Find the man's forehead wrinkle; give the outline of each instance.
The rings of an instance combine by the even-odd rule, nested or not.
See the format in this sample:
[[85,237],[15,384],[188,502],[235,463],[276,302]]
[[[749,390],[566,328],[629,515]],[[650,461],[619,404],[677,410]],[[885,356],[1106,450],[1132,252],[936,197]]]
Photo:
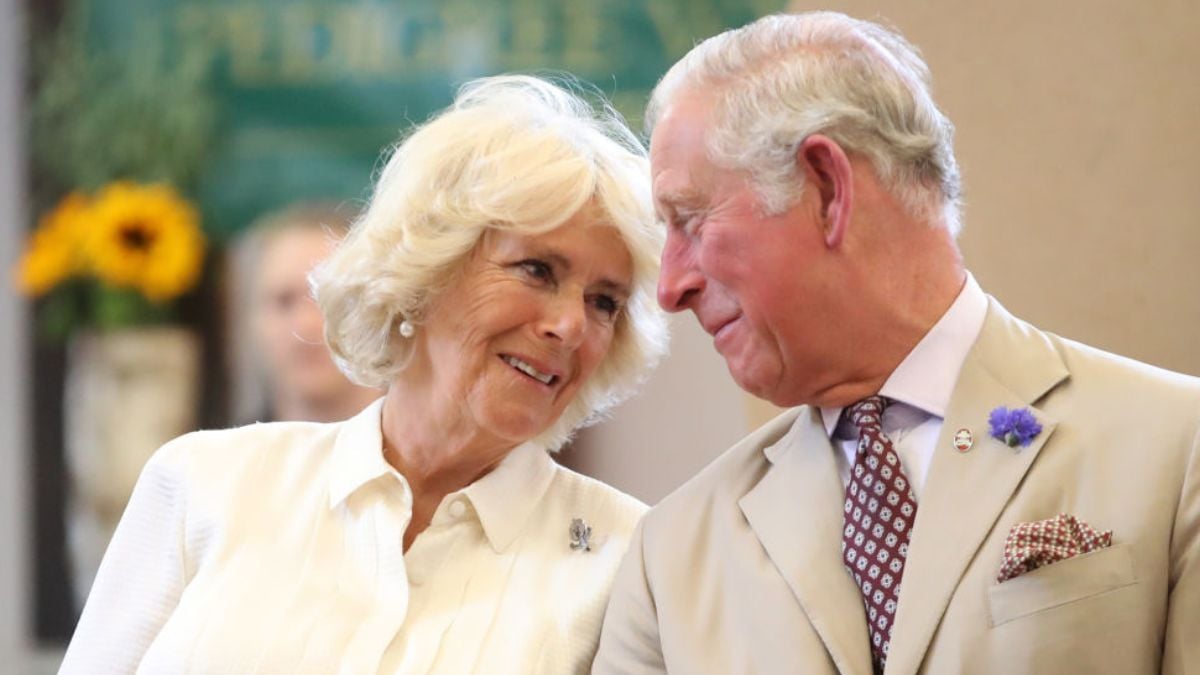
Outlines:
[[[697,165],[697,161],[708,162],[708,153],[704,138],[703,118],[707,116],[708,100],[692,96],[676,98],[666,111],[651,140],[652,189],[656,208],[661,218],[668,221],[680,211],[694,210],[707,202],[706,190],[701,189],[706,179],[702,167]],[[705,146],[698,157],[695,151],[697,143]],[[695,119],[699,111],[701,120]]]

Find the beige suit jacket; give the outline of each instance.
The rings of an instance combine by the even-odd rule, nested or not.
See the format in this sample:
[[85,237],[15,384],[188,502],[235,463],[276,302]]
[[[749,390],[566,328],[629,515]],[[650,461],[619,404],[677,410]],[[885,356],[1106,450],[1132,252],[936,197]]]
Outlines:
[[[1049,335],[1019,321],[990,299],[987,319],[956,384],[918,507],[886,673],[1200,673],[1200,380],[1164,371]],[[647,514],[619,571],[593,673],[871,673],[863,601],[841,562],[843,488],[818,410],[802,405],[751,434]],[[996,580],[1006,536],[1014,524],[1050,518],[1060,513],[1073,514],[1094,527],[1114,531],[1112,547],[1046,566],[999,585]],[[1011,448],[987,435],[987,415],[995,406],[1030,407],[1045,427],[1029,447]],[[964,454],[951,441],[960,427],[973,430],[975,446]]]

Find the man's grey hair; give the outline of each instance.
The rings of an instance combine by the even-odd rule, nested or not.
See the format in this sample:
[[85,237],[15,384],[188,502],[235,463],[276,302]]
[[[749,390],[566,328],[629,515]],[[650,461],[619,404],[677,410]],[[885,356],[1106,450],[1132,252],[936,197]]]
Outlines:
[[741,28],[727,31],[701,42],[671,68],[654,89],[646,115],[647,133],[651,132],[659,117],[681,94],[698,93],[715,98],[705,148],[711,160],[726,168],[745,171],[753,178],[765,210],[773,215],[787,209],[801,194],[804,179],[796,170],[796,151],[808,136],[819,133],[834,139],[846,152],[867,157],[881,180],[913,216],[958,235],[961,180],[953,149],[953,125],[934,103],[930,90],[930,71],[915,47],[892,29],[834,12],[769,15]]

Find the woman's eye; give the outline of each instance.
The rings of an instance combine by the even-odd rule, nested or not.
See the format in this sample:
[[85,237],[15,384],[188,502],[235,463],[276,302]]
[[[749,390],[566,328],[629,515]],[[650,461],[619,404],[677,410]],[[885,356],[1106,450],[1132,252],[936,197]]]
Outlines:
[[614,317],[621,311],[621,303],[614,297],[607,295],[599,295],[594,298],[593,303],[597,309],[610,318]]
[[533,259],[517,262],[518,267],[529,277],[541,281],[553,281],[553,270],[549,265],[539,260]]

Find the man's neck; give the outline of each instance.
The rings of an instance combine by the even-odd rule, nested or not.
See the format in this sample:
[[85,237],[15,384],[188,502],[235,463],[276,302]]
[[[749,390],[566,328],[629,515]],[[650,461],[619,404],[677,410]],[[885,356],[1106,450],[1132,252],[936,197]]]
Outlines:
[[908,227],[926,228],[915,233],[891,233],[888,243],[862,271],[860,301],[847,319],[855,326],[847,343],[858,342],[839,351],[845,356],[844,370],[838,380],[819,392],[811,403],[823,407],[842,407],[878,393],[891,374],[950,308],[966,282],[966,271],[954,240],[944,229],[909,222]]

